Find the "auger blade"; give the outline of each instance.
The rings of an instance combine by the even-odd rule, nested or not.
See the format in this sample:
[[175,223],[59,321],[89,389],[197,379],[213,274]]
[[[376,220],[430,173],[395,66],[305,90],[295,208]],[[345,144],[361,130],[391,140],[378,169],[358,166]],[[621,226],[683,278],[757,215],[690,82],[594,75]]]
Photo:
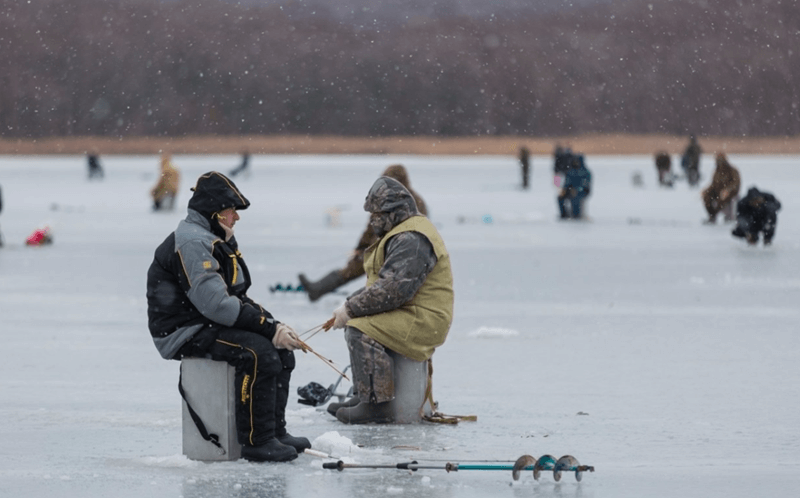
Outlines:
[[[579,463],[576,458],[570,455],[565,455],[560,458],[556,463],[553,470],[554,476],[555,481],[560,481],[562,471],[569,471],[576,470],[580,464]],[[576,478],[580,481],[580,476],[576,474]]]
[[556,463],[556,459],[548,454],[544,455],[537,460],[534,466],[533,473],[534,479],[538,481],[542,471],[549,471],[554,469]]
[[520,472],[529,466],[534,464],[537,461],[531,456],[526,454],[518,458],[515,463],[512,469],[512,476],[515,481],[519,480]]

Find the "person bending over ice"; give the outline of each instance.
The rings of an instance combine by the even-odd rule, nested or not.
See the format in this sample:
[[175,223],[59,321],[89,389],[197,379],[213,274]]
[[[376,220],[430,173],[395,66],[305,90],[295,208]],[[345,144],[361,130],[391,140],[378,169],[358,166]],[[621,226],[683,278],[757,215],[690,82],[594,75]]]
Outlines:
[[242,394],[236,405],[235,413],[238,441],[242,446],[242,457],[254,461],[289,461],[311,445],[306,438],[292,436],[287,432],[285,416],[291,374],[295,366],[294,350],[303,346],[293,328],[274,319],[272,315],[246,294],[252,280],[234,236],[234,226],[239,217],[238,211],[249,208],[250,204],[228,177],[214,171],[201,175],[193,189],[194,193],[188,204],[188,215],[157,249],[147,276],[147,292],[149,327],[155,345],[163,358],[178,360],[184,357],[198,357],[227,362],[235,368],[235,392]]
[[781,204],[773,194],[764,191],[760,191],[755,187],[751,187],[748,191],[746,196],[737,203],[737,227],[731,232],[734,237],[745,238],[749,245],[757,245],[759,236],[763,232],[763,242],[765,246],[771,244],[774,236],[777,222],[777,211],[781,209]]
[[348,424],[393,423],[391,402],[394,398],[393,361],[387,350],[393,351],[418,362],[429,360],[437,347],[444,343],[452,322],[454,298],[450,259],[442,238],[431,222],[419,212],[413,196],[399,181],[382,176],[374,182],[365,200],[364,209],[370,213],[370,226],[379,240],[368,248],[364,255],[364,266],[367,276],[366,286],[352,294],[333,314],[333,329],[345,328],[345,338],[349,349],[355,396],[350,400],[332,407],[338,420]]

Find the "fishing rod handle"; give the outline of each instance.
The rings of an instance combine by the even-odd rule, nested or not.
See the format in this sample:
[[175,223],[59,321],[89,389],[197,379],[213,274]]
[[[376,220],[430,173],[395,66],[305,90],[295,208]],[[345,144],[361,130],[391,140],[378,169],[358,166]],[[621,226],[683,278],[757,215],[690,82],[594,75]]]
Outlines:
[[336,462],[327,462],[323,463],[323,469],[327,469],[343,471],[344,469],[344,462],[340,460]]

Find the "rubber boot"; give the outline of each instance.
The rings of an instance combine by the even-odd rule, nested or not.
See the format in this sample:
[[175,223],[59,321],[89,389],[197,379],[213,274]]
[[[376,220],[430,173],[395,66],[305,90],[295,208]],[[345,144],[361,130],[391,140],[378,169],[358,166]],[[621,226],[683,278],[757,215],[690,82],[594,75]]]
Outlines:
[[335,402],[328,404],[327,410],[331,415],[336,416],[336,412],[337,412],[339,408],[346,407],[352,407],[358,405],[360,402],[359,398],[355,395],[341,403]]
[[302,453],[306,449],[311,449],[311,444],[307,438],[303,437],[297,437],[287,433],[282,436],[277,437],[278,441],[283,444],[294,448],[297,453]]
[[299,274],[298,277],[305,290],[306,291],[311,302],[314,302],[326,294],[335,290],[346,282],[338,270],[334,270],[317,282],[310,282],[304,274]]
[[293,436],[287,432],[286,425],[286,409],[289,397],[289,387],[291,379],[291,374],[295,365],[294,354],[286,350],[279,350],[278,353],[281,358],[281,362],[284,366],[282,371],[278,375],[276,379],[275,412],[275,434],[278,441],[283,444],[291,447],[295,449],[296,453],[301,453],[306,449],[311,448],[311,444],[307,438]]
[[262,462],[281,462],[294,460],[299,455],[294,447],[282,443],[276,438],[271,438],[264,444],[257,446],[252,446],[246,445],[242,447],[241,452],[242,457],[249,461]]
[[359,404],[353,407],[342,407],[336,413],[336,418],[340,421],[347,424],[368,424],[372,423],[379,424],[388,424],[394,422],[393,412],[391,402],[375,403],[360,402]]

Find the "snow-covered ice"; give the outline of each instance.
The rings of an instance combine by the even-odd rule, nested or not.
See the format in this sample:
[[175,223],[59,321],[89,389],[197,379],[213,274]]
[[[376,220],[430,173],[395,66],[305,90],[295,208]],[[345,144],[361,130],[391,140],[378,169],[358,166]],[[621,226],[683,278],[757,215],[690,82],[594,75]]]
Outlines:
[[[548,473],[537,483],[528,473],[514,483],[509,472],[421,470],[415,473],[391,469],[322,470],[323,458],[304,455],[289,464],[199,463],[182,457],[178,363],[161,360],[146,330],[145,276],[155,248],[183,217],[194,179],[210,169],[229,170],[239,163],[237,156],[174,156],[183,176],[178,211],[152,214],[147,196],[159,167],[157,156],[101,157],[107,175],[103,182],[87,182],[84,157],[0,157],[0,182],[4,203],[0,224],[7,245],[0,250],[0,492],[1,497],[115,497],[308,496],[523,497],[796,496],[800,488],[800,225],[798,156],[731,156],[746,189],[752,184],[775,193],[783,204],[773,247],[751,247],[730,236],[731,225],[706,226],[699,191],[681,183],[671,190],[657,187],[652,156],[586,157],[595,180],[586,223],[557,222],[551,157],[533,157],[532,190],[519,190],[520,170],[511,150],[509,157],[335,156],[253,156],[251,177],[236,182],[253,204],[235,228],[255,283],[250,293],[277,317],[303,332],[325,321],[345,296],[332,294],[312,304],[301,294],[268,292],[275,283],[295,283],[298,271],[315,278],[344,263],[366,222],[361,202],[376,176],[389,164],[403,162],[452,254],[457,310],[448,341],[434,356],[434,395],[445,414],[478,415],[478,421],[451,426],[344,426],[323,411],[296,403],[295,389],[312,381],[328,386],[337,375],[313,355],[299,355],[288,415],[290,431],[329,445],[327,453],[348,451],[354,463],[512,461],[521,455],[570,455],[598,469],[578,483],[568,474],[557,484]],[[340,331],[312,338],[312,346],[342,366],[349,362]],[[52,226],[55,243],[45,248],[24,247],[25,237],[43,223]],[[713,171],[713,156],[703,157],[704,186]],[[641,171],[646,187],[634,188],[630,177]]]

